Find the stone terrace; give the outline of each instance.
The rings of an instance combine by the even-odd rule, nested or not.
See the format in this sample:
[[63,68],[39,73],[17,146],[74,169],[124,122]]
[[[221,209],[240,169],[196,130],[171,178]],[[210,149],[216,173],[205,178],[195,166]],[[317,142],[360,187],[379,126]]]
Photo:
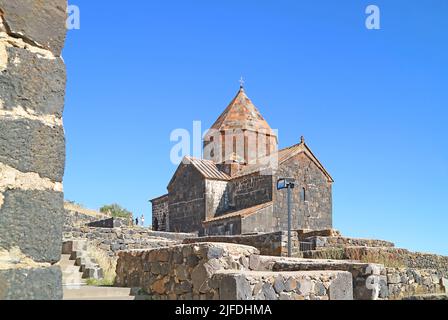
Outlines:
[[261,256],[259,250],[249,246],[220,243],[196,243],[146,251],[138,250],[119,253],[116,284],[119,286],[140,288],[155,299],[185,300],[200,299],[276,300],[280,299],[291,300],[311,300],[353,299],[358,300],[401,299],[423,294],[439,294],[445,292],[442,275],[435,270],[403,268],[387,268],[380,264],[364,263],[353,261],[323,260]]
[[182,245],[146,251],[136,251],[120,252],[117,269],[116,285],[126,287],[138,287],[155,299],[168,300],[189,300],[193,299],[222,300],[276,300],[280,299],[295,300],[327,300],[331,299],[340,300],[353,300],[353,292],[352,275],[345,271],[307,271],[287,272],[257,271],[260,262],[258,249],[247,246],[218,243],[202,243]]

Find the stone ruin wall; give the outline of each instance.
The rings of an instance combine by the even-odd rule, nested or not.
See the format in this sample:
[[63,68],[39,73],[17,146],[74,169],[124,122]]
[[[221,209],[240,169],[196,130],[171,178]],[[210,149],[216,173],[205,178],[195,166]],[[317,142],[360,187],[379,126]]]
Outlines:
[[0,207],[0,299],[62,299],[62,285],[60,268],[55,264],[60,260],[61,252],[63,218],[63,191],[62,184],[65,162],[65,140],[62,118],[64,102],[66,78],[66,71],[61,55],[66,33],[66,0],[48,0],[44,1],[24,0],[0,0]]
[[191,234],[173,233],[153,231],[147,228],[133,227],[126,226],[127,220],[114,218],[103,219],[105,216],[90,213],[84,214],[77,209],[66,210],[65,213],[65,221],[63,231],[63,241],[80,240],[87,240],[90,245],[94,245],[98,248],[108,253],[109,256],[115,256],[121,250],[146,249],[157,248],[181,243],[184,239],[197,236],[197,234]]
[[183,245],[146,251],[136,251],[120,252],[117,267],[117,275],[116,282],[118,286],[139,288],[156,300],[334,300],[349,300],[353,298],[352,283],[352,277],[350,273],[343,271],[272,272],[260,271],[260,258],[258,250],[252,247],[230,244],[204,243],[200,244]]
[[[273,233],[268,233],[248,235],[224,236],[209,236],[197,238],[188,238],[183,241],[184,244],[199,243],[209,242],[228,243],[244,245],[254,247],[258,249],[262,255],[271,256],[287,256],[287,242],[288,244],[287,232],[275,232]],[[299,241],[296,233],[292,236],[293,244],[293,256],[300,256],[299,247]]]
[[421,294],[436,294],[445,292],[442,277],[436,270],[427,270],[387,268],[379,264],[364,263],[351,261],[321,260],[260,256],[257,249],[247,246],[219,243],[199,243],[182,245],[166,248],[120,252],[117,268],[116,284],[120,286],[139,288],[156,300],[308,300],[354,300],[401,299]]

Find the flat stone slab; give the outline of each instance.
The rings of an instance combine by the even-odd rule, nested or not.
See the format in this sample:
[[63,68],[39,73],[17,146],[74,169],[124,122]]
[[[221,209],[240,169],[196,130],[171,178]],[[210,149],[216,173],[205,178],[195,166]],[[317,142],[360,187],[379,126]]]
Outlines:
[[353,300],[353,287],[352,276],[349,272],[341,271],[309,271],[287,272],[244,271],[227,270],[220,270],[214,274],[213,280],[219,283],[219,288],[220,300]]

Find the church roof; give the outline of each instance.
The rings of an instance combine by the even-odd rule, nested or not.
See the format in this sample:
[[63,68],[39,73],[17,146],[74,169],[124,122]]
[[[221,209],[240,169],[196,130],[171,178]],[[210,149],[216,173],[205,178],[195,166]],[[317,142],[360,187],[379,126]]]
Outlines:
[[272,201],[261,204],[241,210],[228,213],[224,215],[212,218],[207,220],[203,222],[205,224],[213,222],[225,220],[237,217],[245,218],[257,213],[261,210],[267,208],[274,205]]
[[217,180],[230,180],[231,178],[230,176],[223,172],[219,170],[215,163],[213,161],[209,160],[200,159],[187,156],[185,159],[184,163],[188,164],[192,164],[201,174],[204,178],[208,179]]
[[327,178],[329,182],[334,182],[333,179],[308,146],[303,139],[300,143],[284,149],[280,150],[276,153],[259,160],[263,164],[258,164],[250,165],[245,167],[238,173],[236,177],[239,177],[263,171],[270,171],[269,165],[270,161],[265,160],[271,158],[275,160],[275,157],[278,157],[278,165],[282,164],[296,155],[300,153],[306,154],[310,160],[314,162]]
[[255,131],[264,131],[269,134],[274,135],[272,130],[267,122],[263,117],[259,111],[246,94],[244,89],[241,87],[236,96],[212,126],[211,128],[220,131],[237,129]]

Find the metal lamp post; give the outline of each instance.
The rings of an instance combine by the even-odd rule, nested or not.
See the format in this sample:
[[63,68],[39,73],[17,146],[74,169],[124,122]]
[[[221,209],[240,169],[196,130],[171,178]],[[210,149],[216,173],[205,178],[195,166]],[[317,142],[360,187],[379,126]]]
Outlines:
[[278,180],[277,185],[277,190],[280,190],[287,189],[288,215],[288,257],[292,257],[292,230],[291,232],[292,226],[292,214],[291,210],[292,204],[291,193],[295,186],[295,180],[291,178],[282,178]]

